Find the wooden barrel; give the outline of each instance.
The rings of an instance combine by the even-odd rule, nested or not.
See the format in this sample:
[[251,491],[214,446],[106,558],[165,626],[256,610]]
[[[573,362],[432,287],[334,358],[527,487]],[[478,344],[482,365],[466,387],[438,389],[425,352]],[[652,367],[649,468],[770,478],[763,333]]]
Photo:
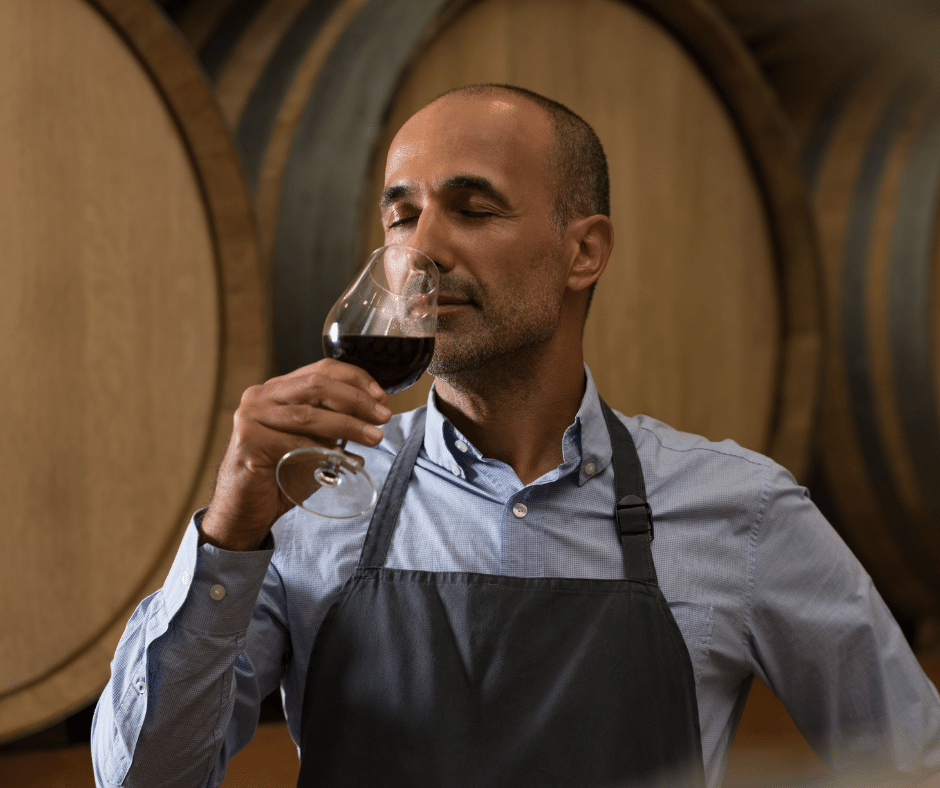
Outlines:
[[898,72],[894,64],[876,62],[839,84],[807,127],[803,157],[812,187],[824,258],[830,345],[818,439],[821,465],[834,520],[901,617],[914,620],[940,613],[940,400],[938,393],[940,332],[938,218],[940,207],[940,87],[918,75]]
[[268,343],[267,310],[253,210],[227,126],[197,64],[165,18],[148,0],[7,0],[0,33],[0,213],[2,217],[0,391],[0,468],[4,547],[0,561],[0,740],[17,737],[54,721],[92,700],[105,684],[116,643],[137,602],[163,581],[191,512],[205,503],[242,389],[264,376]]
[[[595,126],[610,156],[617,245],[612,262],[598,290],[586,334],[587,357],[604,395],[623,412],[648,412],[679,427],[715,438],[729,437],[778,458],[798,474],[803,471],[820,381],[821,328],[817,252],[804,184],[781,114],[753,62],[717,12],[703,0],[636,1],[583,0],[350,0],[328,4],[288,0],[247,5],[226,0],[188,0],[175,17],[206,64],[237,133],[259,204],[263,232],[271,243],[276,365],[282,371],[318,358],[322,317],[366,252],[381,242],[376,204],[386,146],[403,119],[442,90],[472,82],[513,82],[564,102]],[[420,389],[398,398],[402,408],[424,397]]]

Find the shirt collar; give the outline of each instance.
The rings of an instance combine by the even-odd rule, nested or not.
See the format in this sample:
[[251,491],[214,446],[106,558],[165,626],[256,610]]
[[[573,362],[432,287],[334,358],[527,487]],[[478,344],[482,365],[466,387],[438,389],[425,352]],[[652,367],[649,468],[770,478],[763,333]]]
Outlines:
[[[558,470],[564,473],[577,469],[579,486],[604,470],[611,463],[612,449],[609,434],[600,404],[600,399],[590,371],[585,365],[586,387],[575,421],[566,430],[563,437],[563,463]],[[428,396],[425,428],[424,449],[430,462],[461,476],[460,470],[467,462],[483,462],[482,455],[437,408],[435,391],[433,385]]]

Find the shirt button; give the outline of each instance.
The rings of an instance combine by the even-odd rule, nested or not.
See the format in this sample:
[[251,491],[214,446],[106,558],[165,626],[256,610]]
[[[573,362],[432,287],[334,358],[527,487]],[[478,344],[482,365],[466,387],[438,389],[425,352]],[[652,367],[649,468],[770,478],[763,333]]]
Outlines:
[[522,518],[526,516],[527,512],[527,507],[521,503],[517,503],[512,506],[512,511],[515,517]]
[[181,575],[181,581],[183,586],[189,586],[192,580],[192,576],[190,572],[186,571]]
[[468,446],[463,440],[459,440],[455,442],[455,446],[460,452],[464,453],[468,451]]
[[596,469],[596,465],[592,462],[588,462],[584,467],[584,471],[586,475],[593,475]]
[[143,695],[146,690],[146,684],[142,681],[138,681],[135,686],[139,694]]
[[460,476],[461,475],[461,471],[459,467],[455,465],[452,469],[452,473],[456,476]]
[[221,601],[226,595],[226,590],[224,586],[220,584],[215,584],[209,589],[209,594],[212,599],[216,601]]

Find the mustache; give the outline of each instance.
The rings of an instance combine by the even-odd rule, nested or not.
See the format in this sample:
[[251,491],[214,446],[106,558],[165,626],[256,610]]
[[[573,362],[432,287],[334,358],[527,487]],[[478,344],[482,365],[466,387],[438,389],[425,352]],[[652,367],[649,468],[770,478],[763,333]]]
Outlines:
[[440,278],[438,292],[439,299],[457,299],[480,303],[484,297],[484,290],[478,281],[465,275],[444,274]]

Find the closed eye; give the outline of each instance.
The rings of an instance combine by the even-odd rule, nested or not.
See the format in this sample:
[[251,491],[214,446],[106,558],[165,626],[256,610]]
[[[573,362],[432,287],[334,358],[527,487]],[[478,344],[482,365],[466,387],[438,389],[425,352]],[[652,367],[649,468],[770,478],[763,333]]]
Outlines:
[[402,217],[404,218],[397,219],[388,224],[388,229],[392,229],[397,227],[402,226],[408,223],[416,221],[418,217],[414,216]]

